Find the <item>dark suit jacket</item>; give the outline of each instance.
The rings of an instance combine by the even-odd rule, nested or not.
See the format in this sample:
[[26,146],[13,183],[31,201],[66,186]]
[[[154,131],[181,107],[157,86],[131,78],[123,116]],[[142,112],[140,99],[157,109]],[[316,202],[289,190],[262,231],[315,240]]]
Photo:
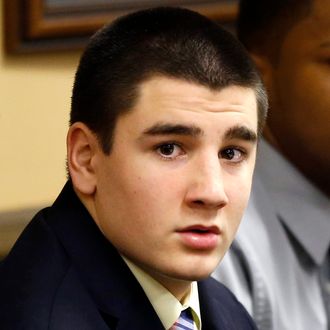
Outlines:
[[[128,330],[152,330],[163,329],[161,322],[139,284],[114,247],[103,236],[73,190],[69,181],[52,207],[40,211],[26,228],[8,256],[0,265],[0,329],[5,330],[105,330],[109,329]],[[225,287],[210,278],[199,283],[199,291],[203,330],[231,329],[235,330],[246,329],[255,329],[253,322],[245,310]]]

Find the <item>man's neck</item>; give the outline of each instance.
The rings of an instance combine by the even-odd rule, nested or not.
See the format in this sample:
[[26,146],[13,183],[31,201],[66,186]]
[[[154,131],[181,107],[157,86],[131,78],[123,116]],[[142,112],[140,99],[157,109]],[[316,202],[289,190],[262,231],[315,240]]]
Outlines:
[[162,274],[154,272],[151,272],[146,269],[142,267],[142,269],[162,285],[170,292],[182,303],[185,299],[190,293],[191,289],[191,283],[193,282],[186,280],[174,279],[166,276]]

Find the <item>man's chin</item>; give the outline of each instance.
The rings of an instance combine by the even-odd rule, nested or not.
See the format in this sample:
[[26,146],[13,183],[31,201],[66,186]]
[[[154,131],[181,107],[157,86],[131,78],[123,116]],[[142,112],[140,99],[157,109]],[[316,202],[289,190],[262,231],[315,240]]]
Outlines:
[[182,270],[176,272],[172,272],[168,274],[167,273],[167,277],[175,280],[188,282],[192,282],[202,280],[210,276],[213,271],[214,271],[215,267],[210,270],[205,270],[207,269],[201,267],[201,269],[187,270],[184,271]]

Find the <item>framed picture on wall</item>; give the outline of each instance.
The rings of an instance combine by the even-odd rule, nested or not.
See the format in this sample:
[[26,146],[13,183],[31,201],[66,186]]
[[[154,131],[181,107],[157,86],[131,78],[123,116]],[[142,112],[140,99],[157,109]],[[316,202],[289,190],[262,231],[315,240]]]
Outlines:
[[207,1],[199,0],[149,0],[4,0],[4,12],[5,24],[4,35],[6,50],[11,53],[23,53],[37,51],[42,51],[72,49],[77,49],[84,46],[88,37],[104,24],[111,21],[115,18],[131,11],[148,7],[167,5],[186,7],[197,11],[209,17],[222,23],[230,25],[234,21],[237,10],[237,0],[211,0]]

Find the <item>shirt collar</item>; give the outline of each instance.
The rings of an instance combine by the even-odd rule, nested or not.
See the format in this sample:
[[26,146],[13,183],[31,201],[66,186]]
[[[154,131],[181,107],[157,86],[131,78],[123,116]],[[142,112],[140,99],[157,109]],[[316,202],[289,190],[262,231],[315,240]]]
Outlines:
[[330,244],[330,202],[328,198],[310,182],[290,163],[276,151],[266,141],[260,141],[259,152],[256,168],[256,175],[258,175],[269,192],[277,214],[310,256],[316,264],[321,264],[325,257]]
[[169,329],[175,322],[179,318],[181,311],[189,307],[191,308],[195,323],[197,327],[197,330],[201,330],[201,321],[199,301],[197,282],[192,282],[190,294],[185,299],[183,304],[163,286],[140,268],[123,256],[122,257],[140,284],[148,298],[161,321],[165,329]]

